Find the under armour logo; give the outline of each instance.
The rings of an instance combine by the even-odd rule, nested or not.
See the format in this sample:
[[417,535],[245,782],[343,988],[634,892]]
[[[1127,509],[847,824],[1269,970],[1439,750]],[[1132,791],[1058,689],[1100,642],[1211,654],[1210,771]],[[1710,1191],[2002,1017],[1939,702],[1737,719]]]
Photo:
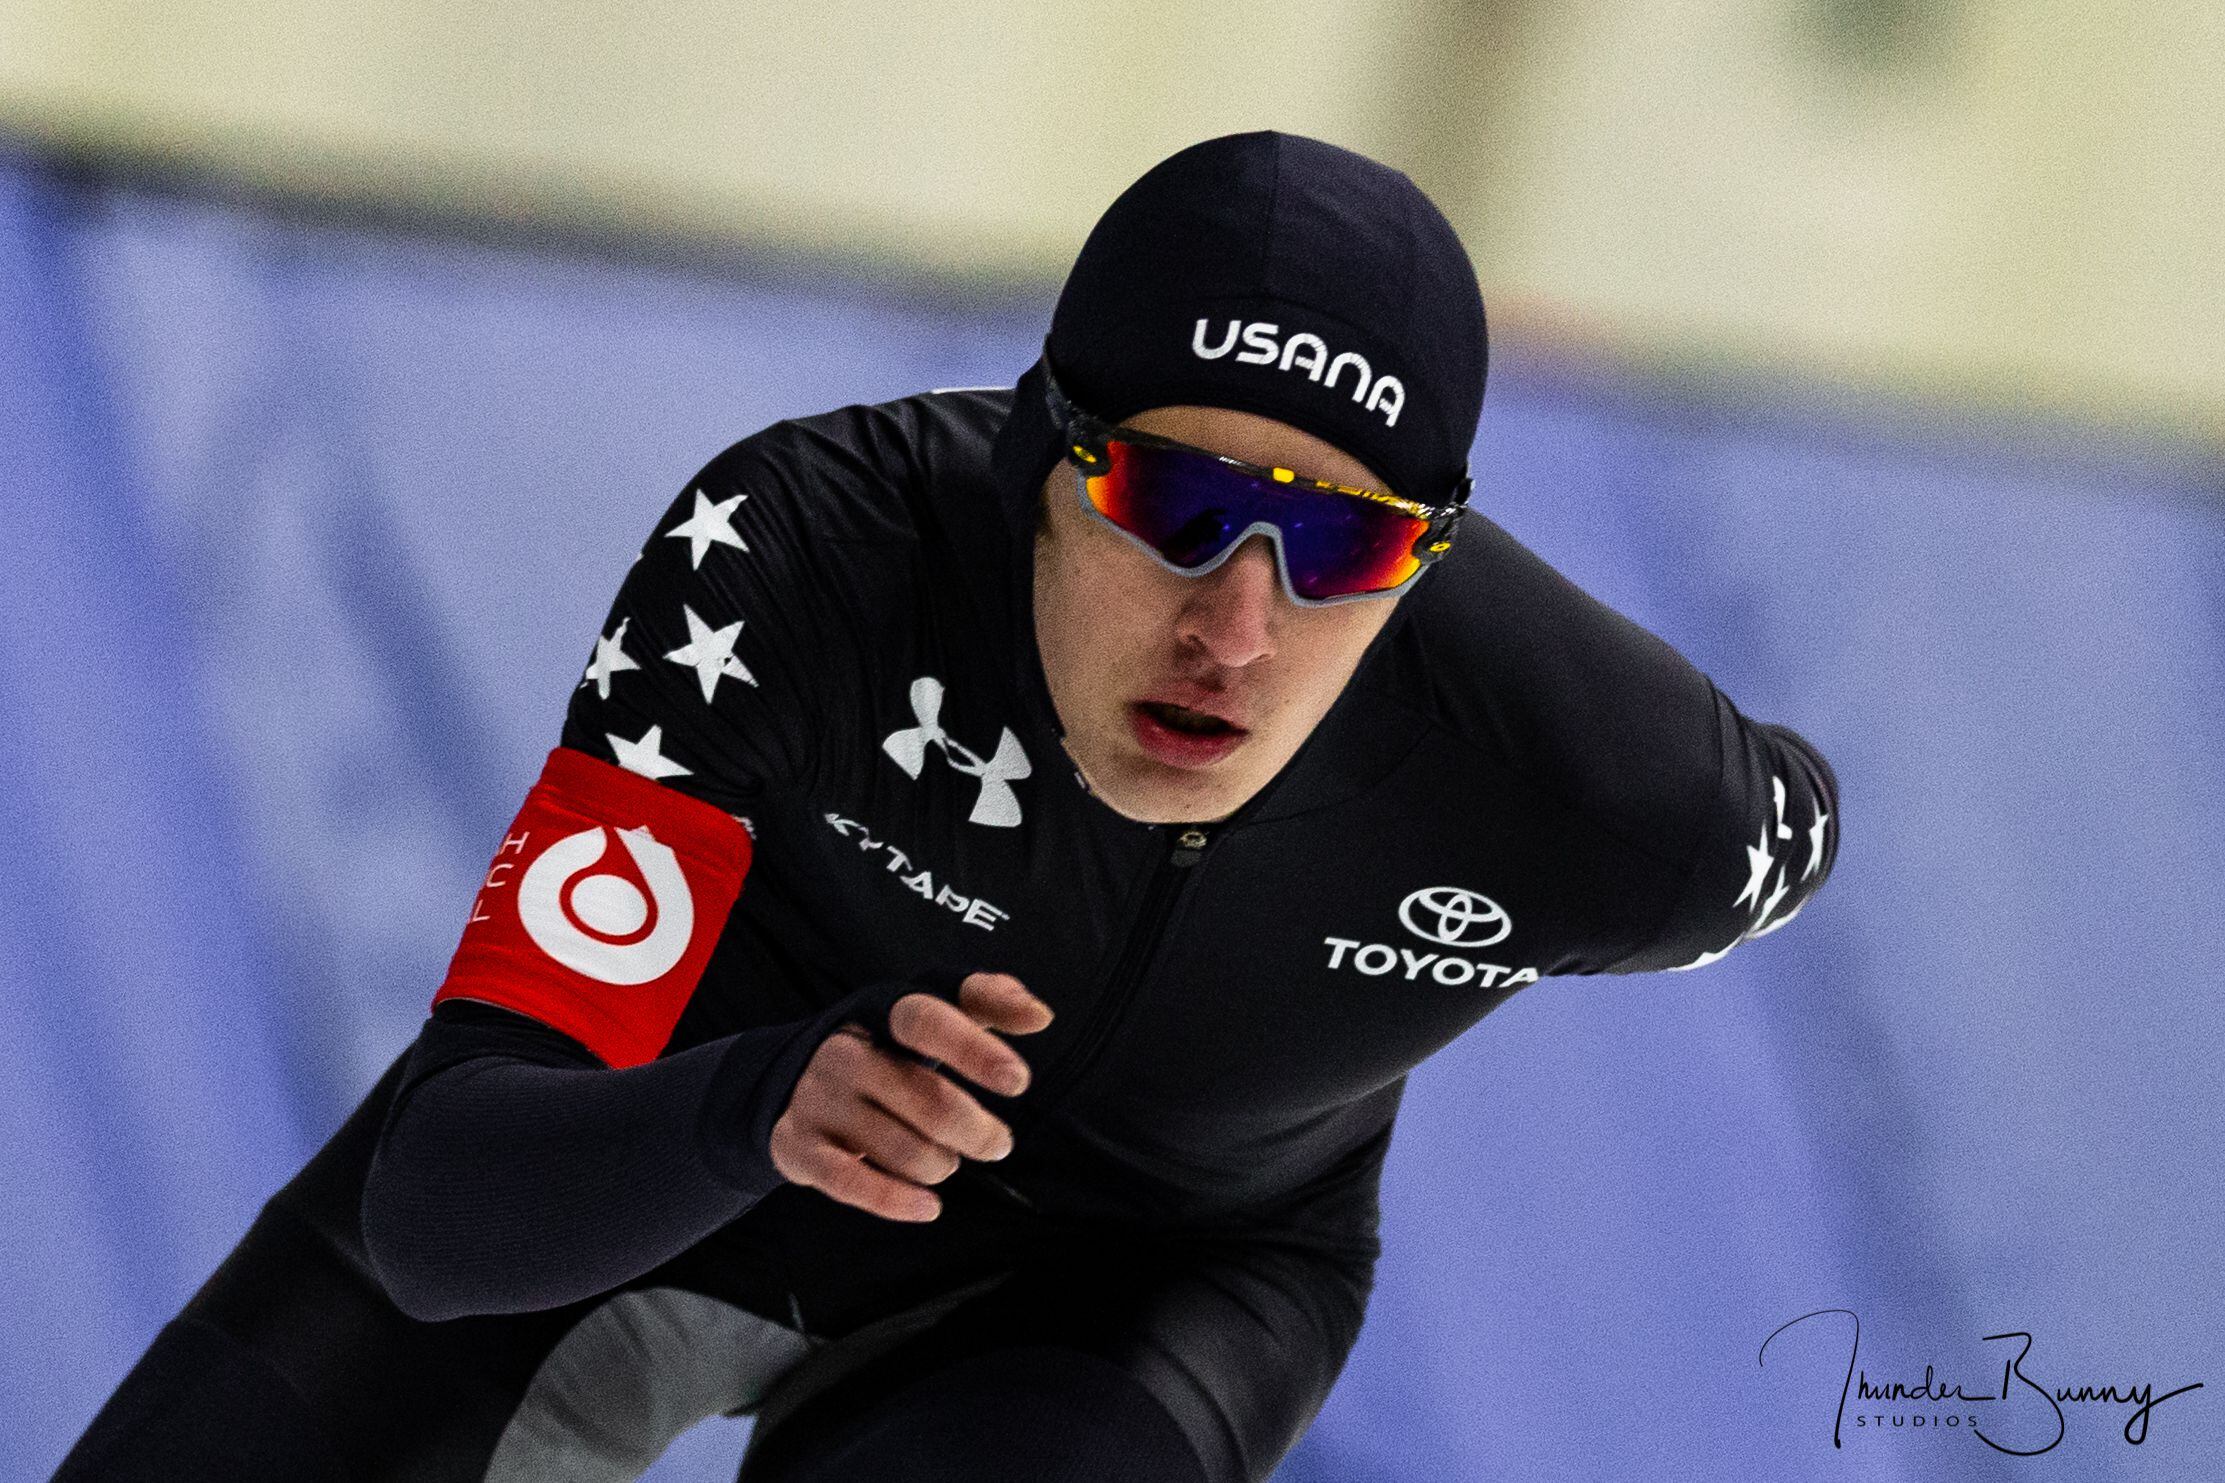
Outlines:
[[937,678],[923,676],[912,683],[908,697],[919,725],[894,732],[883,741],[883,750],[911,777],[917,780],[923,769],[928,745],[938,746],[951,766],[964,775],[980,779],[981,787],[968,821],[984,825],[1010,827],[1020,824],[1023,810],[1010,783],[1031,776],[1032,768],[1017,737],[1008,727],[1003,729],[994,755],[987,760],[948,736],[938,720],[945,688]]

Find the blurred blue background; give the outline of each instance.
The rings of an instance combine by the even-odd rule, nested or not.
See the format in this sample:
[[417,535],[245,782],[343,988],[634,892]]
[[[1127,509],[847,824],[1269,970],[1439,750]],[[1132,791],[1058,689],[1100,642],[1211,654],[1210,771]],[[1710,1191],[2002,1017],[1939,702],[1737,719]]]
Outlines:
[[[1280,1477],[1299,1480],[1543,1478],[2196,1479],[2225,1455],[2225,1315],[2217,1234],[2225,1214],[2225,1023],[2215,993],[2225,942],[2225,462],[2201,444],[1861,401],[1790,379],[1670,383],[1518,338],[1500,342],[1476,455],[1478,506],[1584,586],[1678,645],[1750,714],[1800,729],[1836,764],[1846,833],[1832,885],[1796,924],[1696,974],[1546,982],[1521,994],[1414,1076],[1385,1182],[1386,1251],[1367,1329],[1335,1395]],[[154,1335],[416,1030],[488,855],[538,768],[626,563],[671,495],[713,451],[776,418],[943,385],[1009,384],[1032,358],[1050,303],[1042,290],[916,292],[793,262],[696,267],[450,233],[373,229],[214,194],[115,184],[27,151],[0,157],[0,711],[10,764],[0,790],[0,1220],[13,1254],[0,1285],[0,1477],[42,1477]],[[1852,1330],[1840,1316],[1777,1327],[1829,1307],[1857,1312],[1870,1378],[1997,1386],[2008,1330],[2034,1336],[2024,1372],[2047,1385],[2186,1386],[2129,1446],[2126,1405],[2069,1405],[2062,1443],[2037,1460],[1998,1456],[1960,1430],[1857,1429],[1854,1416],[1950,1409],[1849,1402],[1839,1449],[1831,1438]],[[745,1424],[716,1421],[681,1440],[652,1478],[730,1479]],[[2056,1433],[2046,1405],[2023,1391],[1987,1412],[2003,1441],[2036,1448]]]

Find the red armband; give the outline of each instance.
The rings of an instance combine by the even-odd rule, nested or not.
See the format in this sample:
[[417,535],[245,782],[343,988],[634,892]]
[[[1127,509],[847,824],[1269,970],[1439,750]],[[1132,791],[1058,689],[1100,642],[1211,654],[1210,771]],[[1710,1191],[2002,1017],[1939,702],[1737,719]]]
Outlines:
[[614,1068],[646,1063],[661,1052],[704,970],[751,861],[752,841],[740,821],[720,809],[573,748],[555,747],[495,856],[435,1002],[460,996],[513,1009],[571,1035]]

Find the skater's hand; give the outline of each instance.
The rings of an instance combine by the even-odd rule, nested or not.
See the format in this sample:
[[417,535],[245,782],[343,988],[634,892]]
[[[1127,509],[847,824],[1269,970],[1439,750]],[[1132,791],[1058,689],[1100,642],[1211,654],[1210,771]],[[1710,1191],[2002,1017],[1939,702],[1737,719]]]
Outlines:
[[951,1176],[962,1158],[1000,1160],[1012,1150],[1012,1132],[951,1074],[1006,1097],[1019,1095],[1030,1079],[1027,1063],[995,1033],[1026,1034],[1043,1029],[1052,1020],[1052,1010],[1008,973],[975,972],[962,980],[959,1006],[928,992],[907,993],[889,1009],[889,1034],[922,1060],[907,1059],[876,1046],[864,1026],[847,1021],[821,1043],[803,1072],[770,1138],[770,1156],[783,1177],[884,1218],[925,1222],[938,1216],[942,1201],[927,1187]]

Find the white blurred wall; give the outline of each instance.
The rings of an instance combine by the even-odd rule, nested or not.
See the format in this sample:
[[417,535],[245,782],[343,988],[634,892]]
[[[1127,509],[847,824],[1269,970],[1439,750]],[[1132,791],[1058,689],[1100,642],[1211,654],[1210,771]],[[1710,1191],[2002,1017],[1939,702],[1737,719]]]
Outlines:
[[1404,167],[1447,208],[1469,243],[1500,325],[1658,364],[1754,367],[1974,402],[2225,437],[2225,284],[2216,259],[2225,217],[2225,5],[2200,0],[1543,0],[1487,7],[1448,0],[1255,0],[756,4],[297,0],[8,0],[0,9],[0,130],[145,159],[185,163],[319,197],[375,197],[510,220],[595,223],[973,280],[1057,277],[1110,196],[1158,157],[1211,134],[1266,125],[1319,135]]

